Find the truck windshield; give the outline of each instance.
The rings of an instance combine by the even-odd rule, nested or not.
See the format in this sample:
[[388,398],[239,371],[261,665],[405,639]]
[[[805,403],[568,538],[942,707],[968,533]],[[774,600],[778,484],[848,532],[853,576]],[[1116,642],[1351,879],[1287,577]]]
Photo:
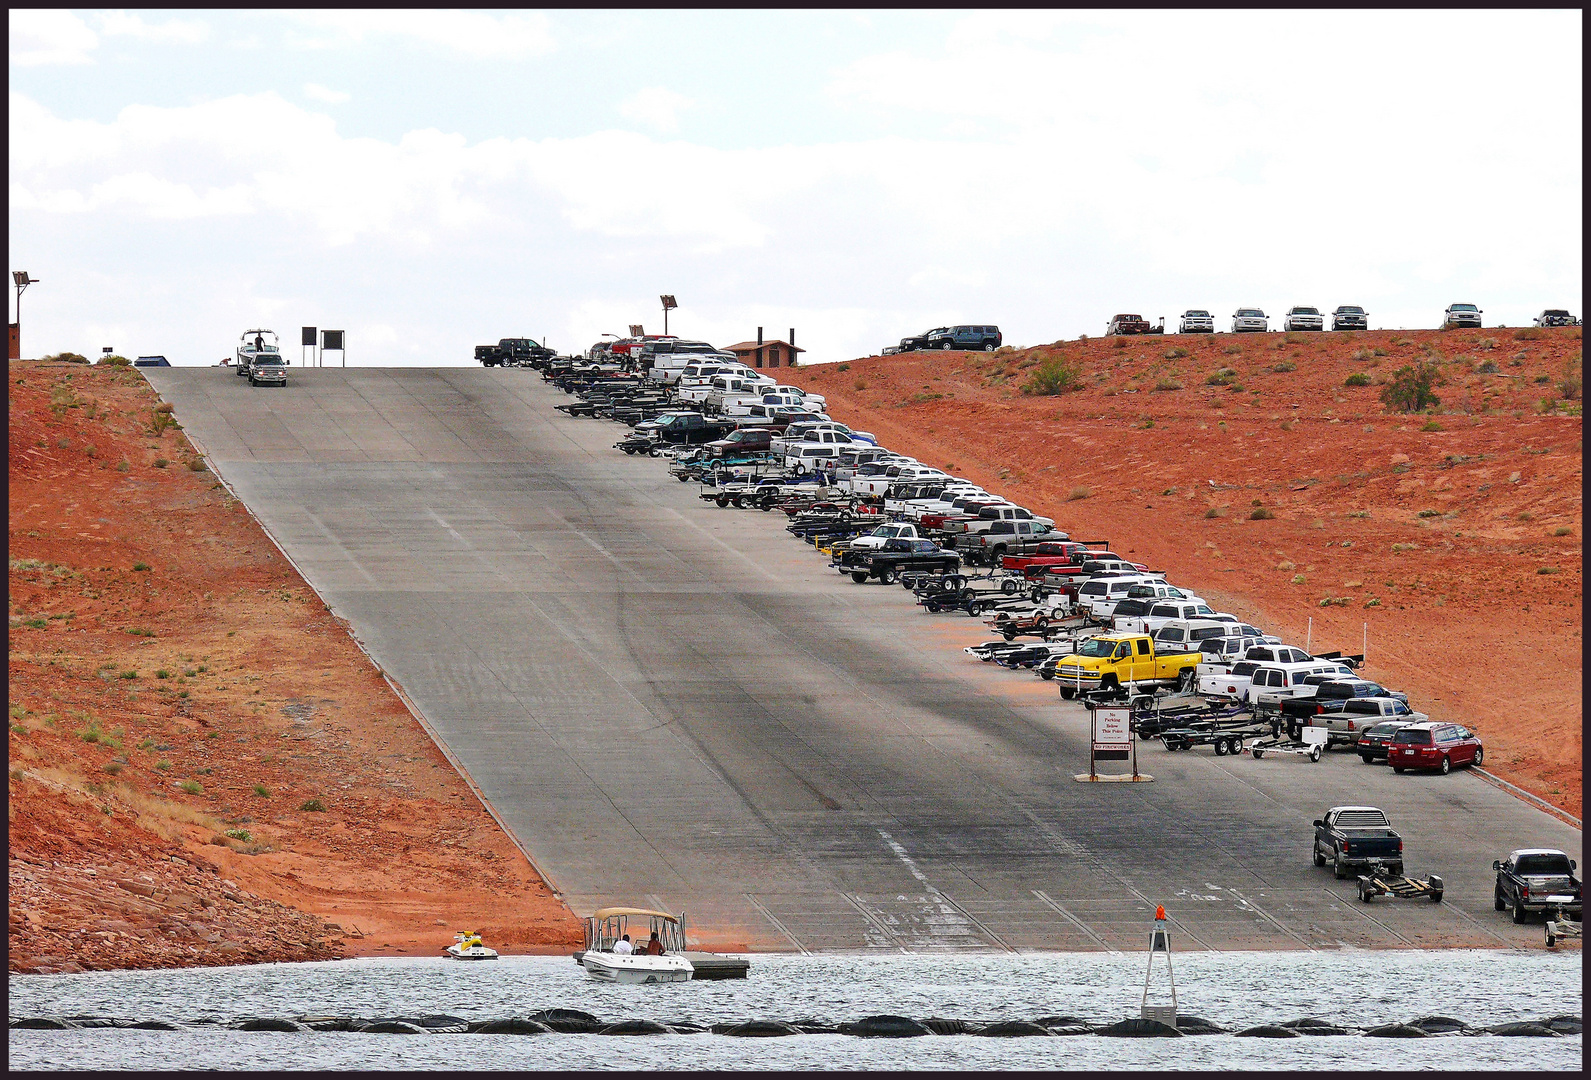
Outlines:
[[1077,655],[1090,658],[1108,657],[1113,655],[1116,643],[1110,640],[1097,638],[1086,641],[1079,647]]

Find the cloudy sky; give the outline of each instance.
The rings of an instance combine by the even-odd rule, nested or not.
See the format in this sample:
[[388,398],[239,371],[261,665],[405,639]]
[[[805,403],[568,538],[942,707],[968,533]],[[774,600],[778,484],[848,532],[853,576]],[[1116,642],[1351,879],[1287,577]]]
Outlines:
[[347,329],[352,364],[469,364],[473,344],[526,334],[573,352],[634,322],[660,330],[659,292],[679,296],[670,329],[723,344],[794,328],[811,361],[847,360],[931,325],[998,322],[1011,345],[1098,334],[1117,310],[1167,317],[1206,307],[1225,323],[1236,306],[1363,304],[1377,326],[1432,327],[1449,301],[1478,302],[1489,324],[1521,325],[1546,305],[1579,308],[1582,285],[1582,16],[1580,12],[566,12],[10,11],[10,265],[42,280],[24,296],[24,352],[162,353],[181,364],[216,363],[248,327],[274,327],[291,346],[302,324]]

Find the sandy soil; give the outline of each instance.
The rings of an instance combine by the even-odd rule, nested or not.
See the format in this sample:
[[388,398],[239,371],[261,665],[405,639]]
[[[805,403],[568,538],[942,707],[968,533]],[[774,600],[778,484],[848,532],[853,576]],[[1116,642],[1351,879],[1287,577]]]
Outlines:
[[580,946],[579,924],[495,822],[368,659],[246,512],[203,467],[177,426],[165,427],[154,392],[137,371],[13,361],[10,366],[9,938],[11,971],[184,965],[365,955],[436,954],[461,929],[480,929],[503,952],[558,952]]
[[[786,380],[827,395],[831,415],[926,463],[947,469],[1052,518],[1075,538],[1103,540],[1222,607],[1301,644],[1357,654],[1368,639],[1366,676],[1407,692],[1417,709],[1472,726],[1485,740],[1488,769],[1575,815],[1581,814],[1581,512],[1580,328],[1562,329],[1186,336],[1098,339],[992,353],[907,354],[797,369]],[[1445,381],[1433,416],[1392,414],[1379,401],[1381,386],[1397,369],[1421,359],[1437,362]],[[1054,396],[1022,393],[1036,369],[1058,357],[1078,370],[1081,388]],[[1369,377],[1370,385],[1346,386],[1354,373]],[[1572,378],[1572,401],[1558,384]]]

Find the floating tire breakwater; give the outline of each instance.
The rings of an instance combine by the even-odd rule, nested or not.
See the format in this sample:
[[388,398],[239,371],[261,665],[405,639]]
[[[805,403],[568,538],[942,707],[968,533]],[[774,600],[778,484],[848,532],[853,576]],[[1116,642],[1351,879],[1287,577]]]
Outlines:
[[1192,1015],[1177,1016],[1175,1025],[1144,1019],[1127,1019],[1106,1023],[1068,1015],[1043,1016],[1032,1020],[987,1021],[934,1017],[920,1019],[882,1013],[839,1024],[815,1020],[751,1020],[705,1024],[634,1018],[609,1021],[579,1010],[555,1008],[524,1016],[475,1020],[444,1014],[366,1018],[340,1016],[254,1017],[231,1021],[198,1019],[182,1022],[160,1019],[130,1019],[95,1016],[39,1016],[10,1018],[11,1030],[135,1029],[169,1031],[203,1030],[293,1033],[350,1033],[406,1035],[483,1034],[515,1035],[578,1034],[621,1036],[710,1034],[754,1038],[826,1034],[879,1038],[966,1035],[996,1038],[1080,1036],[1127,1038],[1171,1038],[1206,1035],[1280,1039],[1329,1036],[1396,1038],[1487,1036],[1558,1038],[1582,1033],[1580,1016],[1560,1015],[1533,1021],[1475,1025],[1451,1017],[1429,1016],[1400,1023],[1359,1025],[1309,1017],[1233,1030]]

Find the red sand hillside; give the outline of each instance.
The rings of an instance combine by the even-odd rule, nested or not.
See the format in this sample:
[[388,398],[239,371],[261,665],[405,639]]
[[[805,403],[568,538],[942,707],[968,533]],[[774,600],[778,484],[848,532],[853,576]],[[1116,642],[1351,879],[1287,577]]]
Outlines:
[[[786,379],[827,396],[830,414],[931,465],[962,475],[1051,517],[1076,537],[1102,538],[1221,606],[1302,644],[1312,617],[1314,648],[1358,652],[1368,623],[1368,676],[1408,692],[1418,709],[1473,726],[1487,742],[1487,768],[1577,816],[1581,805],[1581,508],[1580,329],[1500,330],[1186,336],[1096,339],[990,353],[917,353],[796,369]],[[1436,365],[1441,403],[1427,416],[1389,412],[1378,396],[1398,369],[1420,363]],[[1075,370],[1079,388],[1055,395],[1023,394],[1033,375],[1059,363]]]
[[479,929],[504,952],[561,951],[580,944],[579,924],[500,829],[369,661],[245,511],[203,467],[137,370],[14,361],[10,366],[9,955],[13,972],[166,966],[412,953],[434,955],[462,929]]

